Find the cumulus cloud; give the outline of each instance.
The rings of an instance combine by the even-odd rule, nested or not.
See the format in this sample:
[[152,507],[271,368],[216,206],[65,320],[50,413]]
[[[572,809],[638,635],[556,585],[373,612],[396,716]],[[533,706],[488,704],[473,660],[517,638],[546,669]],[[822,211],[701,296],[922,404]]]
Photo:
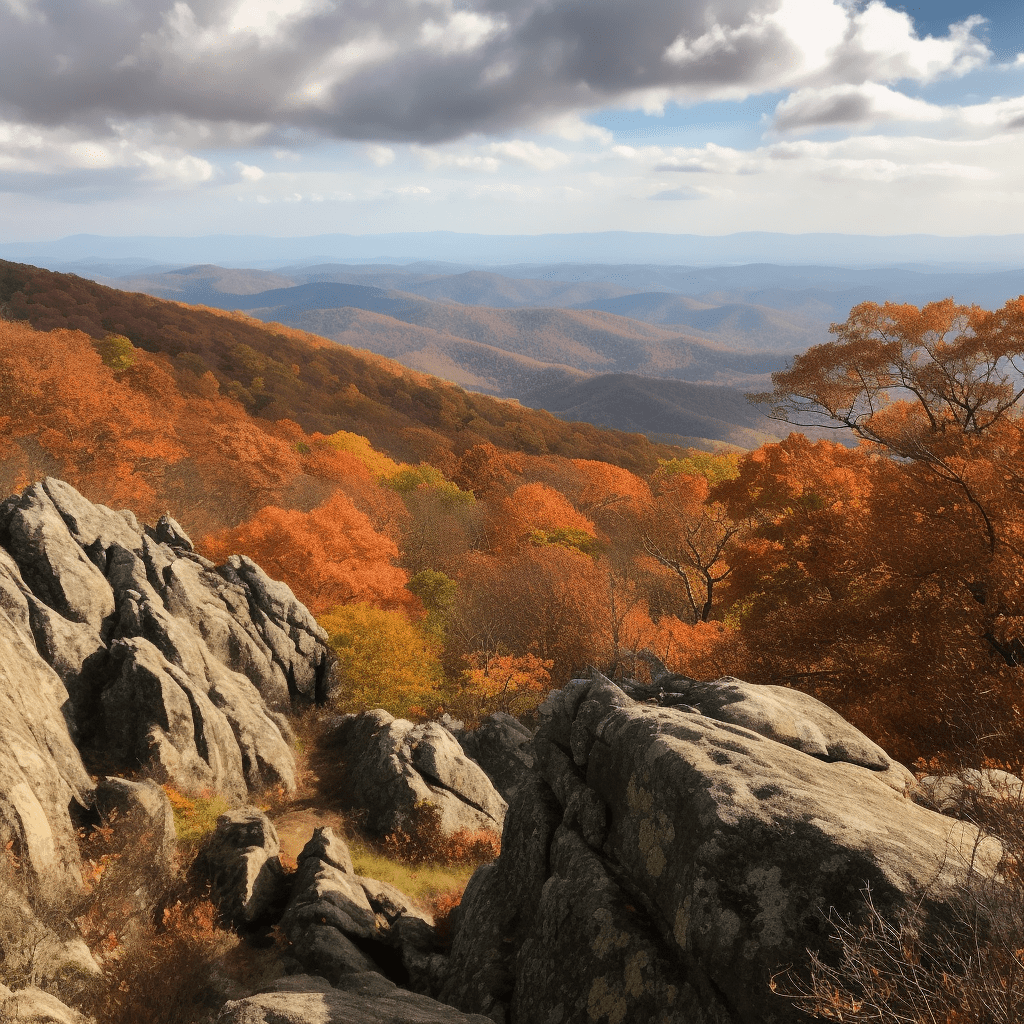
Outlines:
[[187,186],[211,180],[215,172],[212,164],[177,147],[156,143],[127,129],[97,136],[73,127],[32,126],[10,121],[0,121],[0,173],[6,175],[17,174],[72,175],[76,172],[96,172],[123,181],[127,171],[131,178],[157,186]]
[[784,130],[837,125],[862,125],[888,121],[915,122],[933,122],[943,120],[946,115],[942,107],[901,93],[878,83],[869,82],[857,85],[846,84],[818,89],[811,88],[798,90],[777,105],[773,121],[774,127]]
[[242,179],[253,182],[261,180],[265,176],[265,172],[258,166],[248,165],[241,162],[236,162],[235,167]]
[[842,0],[472,0],[375,0],[374,4],[308,0],[122,0],[117,4],[64,0],[8,0],[0,6],[0,109],[10,121],[42,126],[73,125],[98,131],[112,121],[140,119],[163,123],[167,141],[181,142],[182,124],[200,125],[213,145],[230,126],[246,128],[271,142],[280,131],[375,142],[408,141],[432,144],[478,132],[503,132],[615,104],[657,108],[666,101],[737,97],[779,89],[822,89],[962,74],[987,60],[990,53],[974,33],[977,18],[955,25],[944,38],[918,38],[910,18],[874,0],[865,7]]

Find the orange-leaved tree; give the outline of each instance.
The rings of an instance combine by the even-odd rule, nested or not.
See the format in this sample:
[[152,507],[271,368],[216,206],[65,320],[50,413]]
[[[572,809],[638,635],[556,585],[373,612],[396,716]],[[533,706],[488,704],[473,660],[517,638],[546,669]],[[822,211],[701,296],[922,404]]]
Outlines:
[[308,513],[269,506],[237,527],[205,537],[201,545],[210,558],[221,560],[234,553],[245,554],[258,563],[270,576],[286,581],[295,593],[315,614],[354,601],[365,601],[386,608],[408,607],[416,600],[405,587],[408,575],[396,565],[399,550],[393,541],[374,530],[367,516],[358,510],[347,496],[339,491]]
[[1024,567],[1024,431],[1019,409],[1024,387],[1024,297],[991,312],[947,300],[923,306],[863,303],[832,329],[838,340],[799,355],[789,370],[774,375],[775,391],[757,398],[770,404],[775,415],[797,422],[826,421],[861,438],[875,458],[862,455],[855,479],[847,477],[846,496],[831,516],[817,516],[798,542],[814,559],[794,557],[792,514],[788,537],[758,531],[799,582],[816,576],[803,604],[809,634],[817,621],[818,672],[831,672],[832,687],[848,701],[869,705],[868,717],[880,718],[887,703],[901,724],[892,737],[905,753],[923,754],[965,746],[976,756],[1013,753],[1024,735],[1020,714],[1021,666],[1024,661],[1024,611],[1017,585]]

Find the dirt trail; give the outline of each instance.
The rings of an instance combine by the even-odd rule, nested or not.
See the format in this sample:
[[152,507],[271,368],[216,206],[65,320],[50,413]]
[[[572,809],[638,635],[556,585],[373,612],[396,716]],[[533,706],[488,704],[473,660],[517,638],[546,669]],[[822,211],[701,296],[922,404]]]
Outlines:
[[317,827],[330,826],[342,835],[343,815],[335,810],[304,806],[285,809],[269,815],[277,831],[280,840],[282,860],[286,865],[294,867],[298,855]]

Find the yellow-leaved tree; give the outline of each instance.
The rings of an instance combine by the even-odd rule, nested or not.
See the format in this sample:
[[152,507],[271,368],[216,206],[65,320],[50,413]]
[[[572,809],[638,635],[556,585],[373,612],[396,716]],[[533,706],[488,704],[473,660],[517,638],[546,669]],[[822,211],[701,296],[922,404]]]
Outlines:
[[411,621],[403,612],[378,608],[366,602],[356,602],[336,608],[319,618],[319,622],[328,633],[331,646],[338,659],[338,684],[329,699],[333,709],[345,713],[381,707],[396,717],[423,718],[436,711],[442,700],[440,690],[444,679],[439,658],[439,641],[424,625]]

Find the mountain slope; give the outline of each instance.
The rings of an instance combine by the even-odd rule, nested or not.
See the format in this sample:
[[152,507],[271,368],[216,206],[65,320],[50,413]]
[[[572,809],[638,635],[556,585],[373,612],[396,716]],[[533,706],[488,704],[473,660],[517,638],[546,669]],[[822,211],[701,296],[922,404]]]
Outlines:
[[213,385],[261,420],[291,419],[308,432],[353,431],[368,437],[375,446],[402,460],[441,463],[478,444],[490,443],[502,449],[601,460],[639,471],[651,471],[660,457],[671,457],[672,450],[639,436],[599,430],[587,424],[566,424],[550,414],[478,394],[404,367],[379,355],[349,348],[314,335],[220,311],[193,307],[109,288],[74,276],[56,274],[23,265],[0,262],[0,307],[7,319],[27,322],[42,331],[71,327],[97,339],[113,333],[125,335],[135,346],[162,355],[184,393],[202,392],[209,373]]
[[708,438],[745,448],[754,448],[779,438],[787,428],[769,419],[748,402],[743,392],[729,387],[641,377],[629,374],[603,374],[572,383],[553,382],[522,396],[523,404],[536,408],[544,408],[564,418],[624,430],[641,432],[671,443],[702,446]]

